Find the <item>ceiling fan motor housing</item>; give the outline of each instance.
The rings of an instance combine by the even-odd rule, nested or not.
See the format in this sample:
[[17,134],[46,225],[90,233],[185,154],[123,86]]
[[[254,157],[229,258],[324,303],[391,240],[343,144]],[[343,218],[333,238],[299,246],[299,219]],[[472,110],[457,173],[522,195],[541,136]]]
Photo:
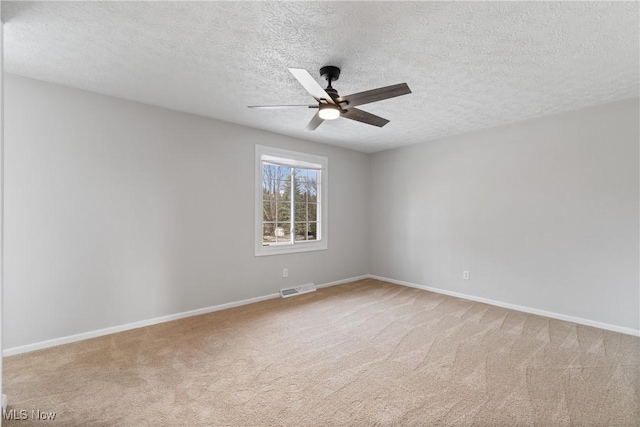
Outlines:
[[320,69],[320,75],[328,81],[330,86],[332,81],[336,81],[339,79],[340,73],[340,68],[339,68],[335,66],[325,66]]
[[339,96],[337,90],[331,87],[329,87],[325,89],[325,92],[335,101]]

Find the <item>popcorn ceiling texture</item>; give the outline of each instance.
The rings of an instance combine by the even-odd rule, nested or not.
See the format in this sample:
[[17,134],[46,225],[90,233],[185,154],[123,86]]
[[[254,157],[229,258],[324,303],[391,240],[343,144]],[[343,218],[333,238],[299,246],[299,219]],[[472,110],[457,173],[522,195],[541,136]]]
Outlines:
[[[555,113],[639,96],[639,4],[635,2],[419,2],[231,2],[3,2],[5,65],[6,72],[245,125],[305,139],[373,152]],[[314,101],[287,71],[287,67],[303,67],[320,80],[317,69],[328,64],[340,66],[344,72],[335,86],[342,95],[407,81],[414,94],[361,107],[392,121],[382,129],[347,120],[324,123],[316,132],[303,132],[314,111],[306,109],[278,110],[249,110],[247,104],[302,104]]]

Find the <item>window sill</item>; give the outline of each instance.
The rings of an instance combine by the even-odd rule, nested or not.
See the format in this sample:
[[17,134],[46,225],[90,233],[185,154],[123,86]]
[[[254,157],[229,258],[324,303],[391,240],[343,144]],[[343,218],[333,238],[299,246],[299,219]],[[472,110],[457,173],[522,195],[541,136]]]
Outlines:
[[285,254],[316,251],[327,250],[327,245],[326,240],[312,243],[300,243],[292,245],[284,245],[260,246],[255,248],[255,256],[265,256]]

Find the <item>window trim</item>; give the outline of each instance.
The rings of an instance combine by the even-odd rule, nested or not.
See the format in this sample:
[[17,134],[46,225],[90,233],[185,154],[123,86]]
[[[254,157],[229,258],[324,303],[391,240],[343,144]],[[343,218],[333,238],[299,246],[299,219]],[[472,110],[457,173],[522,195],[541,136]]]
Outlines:
[[[328,196],[328,158],[321,156],[256,144],[255,149],[254,181],[255,205],[255,222],[254,226],[255,256],[263,256],[324,250],[328,249]],[[318,201],[320,206],[318,226],[320,230],[320,240],[296,242],[288,244],[263,245],[262,227],[263,223],[263,170],[262,166],[263,158],[267,161],[277,161],[293,167],[306,168],[313,167],[321,171],[318,183]]]

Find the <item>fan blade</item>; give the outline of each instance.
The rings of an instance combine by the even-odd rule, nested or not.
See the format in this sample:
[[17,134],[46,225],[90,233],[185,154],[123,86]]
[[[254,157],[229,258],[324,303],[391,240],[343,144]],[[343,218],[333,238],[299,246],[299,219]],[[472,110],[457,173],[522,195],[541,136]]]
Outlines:
[[306,70],[302,69],[293,68],[289,68],[289,70],[293,75],[308,92],[317,100],[323,99],[327,102],[331,104],[336,104],[333,100],[327,93],[318,83]]
[[257,108],[272,109],[276,109],[294,107],[296,107],[318,108],[318,106],[317,105],[264,105],[260,106],[248,106],[248,108]]
[[316,129],[324,120],[319,116],[319,112],[317,112],[311,120],[307,126],[305,130],[308,131],[312,131]]
[[339,103],[347,101],[349,107],[361,105],[382,100],[412,93],[410,89],[406,83],[398,84],[357,93],[337,98],[337,102]]
[[342,117],[353,120],[379,127],[382,127],[389,123],[389,120],[383,118],[359,109],[355,108],[350,108],[342,114]]

